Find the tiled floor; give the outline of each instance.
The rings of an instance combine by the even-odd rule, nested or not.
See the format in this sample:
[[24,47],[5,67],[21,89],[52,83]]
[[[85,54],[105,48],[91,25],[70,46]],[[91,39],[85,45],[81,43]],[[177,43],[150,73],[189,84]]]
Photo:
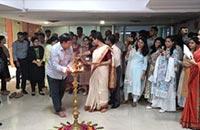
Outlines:
[[[11,99],[9,101],[7,97],[2,97],[3,103],[0,107],[0,120],[3,124],[3,126],[0,126],[0,130],[54,130],[53,127],[58,126],[60,122],[66,123],[67,121],[72,122],[72,96],[65,93],[64,101],[63,99],[64,105],[67,109],[66,110],[68,117],[64,119],[59,118],[57,115],[53,114],[51,99],[47,96],[40,96],[38,95],[34,97],[30,96],[32,95],[27,95],[19,99]],[[80,112],[81,112],[79,121],[87,120],[85,121],[91,121],[94,123],[98,123],[99,125],[104,127],[104,130],[183,130],[179,124],[180,112],[170,113],[159,113],[158,110],[147,110],[144,104],[140,104],[135,108],[133,108],[129,105],[125,104],[121,105],[118,109],[110,110],[105,113],[96,112],[92,113],[85,112],[83,109],[86,97],[79,94]],[[15,81],[12,80],[8,85],[9,89],[13,91]]]
[[[0,108],[0,120],[3,124],[3,126],[0,126],[0,130],[53,130],[53,126],[59,126],[59,123],[68,121],[72,122],[72,114],[71,116],[72,108],[72,96],[67,94],[66,94],[63,101],[64,105],[67,109],[66,111],[68,115],[67,119],[62,119],[57,116],[53,113],[51,101],[48,96],[40,96],[38,95],[34,97],[30,96],[32,95],[27,95],[19,99],[11,99],[9,102],[6,97],[2,97],[3,103]],[[86,120],[87,121],[92,121],[99,124],[99,126],[104,126],[105,130],[164,130],[183,130],[179,124],[178,120],[179,122],[180,113],[176,112],[177,113],[164,113],[162,114],[157,111],[159,110],[147,110],[143,104],[138,105],[136,108],[132,108],[130,105],[122,104],[119,108],[114,110],[110,110],[103,114],[98,112],[90,113],[84,111],[83,108],[86,97],[79,95],[80,109],[81,114],[80,117],[80,121]],[[11,90],[13,85],[9,85]],[[13,80],[12,82],[8,84],[14,84]]]

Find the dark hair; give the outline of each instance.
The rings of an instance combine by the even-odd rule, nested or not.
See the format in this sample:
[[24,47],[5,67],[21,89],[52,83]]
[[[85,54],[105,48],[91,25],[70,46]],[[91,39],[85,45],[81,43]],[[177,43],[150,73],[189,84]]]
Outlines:
[[57,36],[51,36],[50,39],[47,40],[47,44],[52,44],[52,42],[57,41],[59,40]]
[[83,32],[83,28],[79,26],[78,28],[77,26],[77,30],[81,30],[79,31]]
[[88,36],[86,36],[82,39],[84,40],[85,39],[90,40]]
[[91,37],[98,40],[104,43],[105,43],[103,38],[101,32],[97,32]]
[[112,45],[116,43],[116,39],[115,35],[110,35],[109,37],[108,35],[108,39],[112,44]]
[[140,30],[139,33],[139,37],[142,38],[143,38],[147,39],[149,36],[149,32],[145,30]]
[[0,43],[4,38],[5,40],[5,36],[1,35],[0,36]]
[[17,35],[24,36],[24,33],[22,32],[18,32]]
[[[173,43],[174,41],[174,43],[170,50],[170,57],[172,55],[174,50],[176,49],[175,36],[168,36],[164,39],[167,40],[165,39],[170,39]],[[166,44],[165,46],[165,51],[166,49]]]
[[181,35],[181,30],[184,29],[189,28],[185,26],[183,26],[181,27],[180,28],[178,32],[178,35]]
[[63,34],[59,37],[60,44],[61,43],[66,42],[72,40],[72,36],[70,34],[66,33],[65,33]]
[[89,33],[93,34],[97,32],[96,30],[91,30],[91,32]]
[[28,36],[28,32],[23,32],[24,37],[25,36]]
[[133,31],[132,33],[131,31],[131,37],[135,38],[137,34],[137,33]]
[[161,43],[162,44],[158,47],[160,47],[164,46],[164,39],[161,37],[159,37],[155,39],[154,42],[154,43],[151,47],[152,50],[150,54],[151,54],[157,51],[157,49],[155,45],[156,41],[160,41]]
[[200,45],[200,41],[199,41],[198,37],[195,36],[195,37],[190,38],[190,40],[192,40],[198,45]]
[[70,35],[74,35],[74,33],[70,31],[69,33]]
[[157,32],[158,32],[158,28],[156,26],[152,26],[151,29],[152,29]]
[[112,34],[112,31],[108,29],[107,31],[106,29],[106,33]]
[[45,33],[51,33],[51,30],[47,29],[46,31],[45,29]]
[[[147,39],[142,37],[138,39],[138,41],[141,40],[144,42],[144,47],[142,48],[142,52],[141,52],[143,56],[146,56],[149,52],[147,41]],[[136,49],[137,51],[139,47],[138,46],[138,42],[136,45]]]
[[39,40],[38,37],[32,37],[31,40],[33,43],[35,40]]
[[37,36],[40,36],[45,37],[45,34],[41,32],[37,34],[39,35]]

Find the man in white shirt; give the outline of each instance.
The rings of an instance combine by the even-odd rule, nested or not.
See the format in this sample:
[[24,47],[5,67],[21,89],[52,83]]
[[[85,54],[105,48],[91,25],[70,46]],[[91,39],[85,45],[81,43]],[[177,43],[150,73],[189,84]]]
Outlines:
[[120,83],[122,74],[121,59],[122,53],[120,49],[116,44],[116,39],[114,35],[110,35],[112,36],[109,36],[107,41],[106,41],[108,45],[110,45],[112,49],[112,56],[114,56],[114,62],[116,70],[117,76],[117,80],[116,87],[115,89],[111,91],[111,94],[109,104],[112,105],[111,108],[116,108],[120,106],[120,87],[121,83]]
[[66,113],[62,110],[62,99],[64,95],[65,90],[66,80],[67,76],[69,76],[70,70],[70,65],[72,61],[73,54],[73,50],[71,46],[72,42],[72,37],[68,34],[64,34],[59,37],[60,42],[53,45],[50,56],[49,61],[47,67],[47,75],[50,91],[55,111],[60,117],[66,117]]

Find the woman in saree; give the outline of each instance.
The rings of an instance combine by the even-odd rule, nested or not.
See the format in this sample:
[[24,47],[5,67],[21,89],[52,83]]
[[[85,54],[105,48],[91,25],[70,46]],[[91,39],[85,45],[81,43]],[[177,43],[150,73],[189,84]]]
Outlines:
[[[185,55],[184,54],[182,65],[182,71],[180,77],[178,88],[177,94],[178,96],[178,103],[179,107],[182,107],[183,108],[185,104],[186,99],[188,92],[188,83],[190,72],[190,68],[192,64],[190,62],[189,58]],[[193,38],[189,40],[189,42],[188,46],[191,52],[194,53],[194,50],[195,52],[198,46],[198,44],[194,41],[199,39],[195,38],[197,39]]]
[[106,112],[108,108],[109,92],[108,85],[109,87],[109,81],[113,82],[110,80],[109,79],[110,75],[109,74],[109,68],[112,60],[111,51],[110,47],[108,45],[104,44],[104,41],[100,32],[96,32],[94,36],[92,37],[94,43],[97,47],[94,51],[92,55],[92,61],[91,63],[87,63],[91,65],[91,75],[89,83],[89,91],[85,105],[85,110],[91,112],[98,110],[96,111]]
[[[182,113],[181,121],[180,122],[183,128],[189,128],[195,130],[199,130],[200,128],[200,91],[200,50],[199,46],[200,42],[199,42],[197,37],[190,39],[190,42],[193,42],[193,44],[196,44],[196,48],[193,54],[193,58],[190,61],[191,65],[190,67],[190,71],[188,83],[188,91],[185,105],[184,109]],[[194,41],[191,41],[192,40]]]

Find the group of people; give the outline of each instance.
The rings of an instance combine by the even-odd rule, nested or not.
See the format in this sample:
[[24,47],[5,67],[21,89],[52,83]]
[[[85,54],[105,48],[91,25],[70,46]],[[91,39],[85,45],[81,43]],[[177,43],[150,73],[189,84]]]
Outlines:
[[[72,84],[73,79],[72,75],[74,58],[78,58],[84,66],[84,72],[80,74],[78,78],[79,84],[79,90],[83,92],[87,97],[85,105],[85,110],[91,112],[95,111],[106,112],[111,104],[111,108],[118,108],[122,102],[129,103],[135,108],[142,96],[147,100],[147,109],[160,108],[159,113],[176,111],[177,107],[183,108],[181,119],[181,123],[184,128],[200,129],[200,121],[199,117],[200,111],[199,92],[200,82],[199,77],[200,63],[200,32],[196,33],[188,33],[188,27],[182,27],[177,35],[172,36],[168,36],[164,39],[158,36],[158,27],[151,27],[150,31],[131,32],[125,43],[121,42],[119,33],[112,34],[110,30],[105,31],[105,38],[103,38],[102,33],[92,29],[90,36],[84,36],[82,27],[77,27],[77,35],[72,32],[63,34],[59,36],[56,34],[51,34],[51,30],[46,30],[45,33],[36,33],[29,42],[26,33],[18,32],[18,40],[13,43],[13,57],[16,70],[16,87],[18,91],[9,95],[12,97],[20,97],[24,94],[27,94],[26,87],[26,80],[30,80],[32,91],[32,96],[36,95],[36,85],[38,85],[39,94],[44,95],[43,87],[48,86],[55,111],[60,117],[66,117],[66,114],[62,107],[62,101],[66,88],[66,83],[69,87],[69,91],[73,91]],[[0,48],[1,58],[0,62],[5,63],[0,65],[1,83],[1,88],[2,94],[9,94],[6,88],[6,82],[10,80],[8,66],[8,60],[9,56],[4,46],[5,41],[5,37],[0,36]],[[185,49],[192,53],[189,56]],[[20,79],[22,81],[20,90]],[[4,69],[1,68],[3,64]]]

